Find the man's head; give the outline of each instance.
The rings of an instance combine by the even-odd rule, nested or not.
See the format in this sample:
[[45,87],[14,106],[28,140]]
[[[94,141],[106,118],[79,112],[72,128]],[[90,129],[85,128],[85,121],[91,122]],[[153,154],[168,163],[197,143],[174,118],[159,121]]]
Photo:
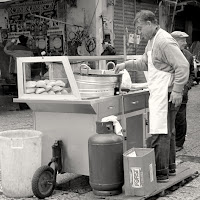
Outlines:
[[136,15],[133,23],[137,34],[146,39],[151,39],[155,31],[155,29],[158,25],[158,23],[156,17],[154,13],[148,10],[141,10],[140,12],[136,13]]
[[105,38],[102,43],[102,44],[103,49],[107,49],[105,48],[109,45],[111,45],[110,39]]
[[111,44],[110,39],[104,39],[102,43],[103,50],[104,48],[105,50],[107,46]]
[[25,46],[27,43],[28,39],[29,38],[23,35],[20,35],[19,38],[19,42],[23,45]]
[[186,47],[187,43],[186,39],[190,36],[187,34],[187,33],[179,31],[175,31],[171,33],[172,37],[176,40],[179,45],[180,49],[184,49]]

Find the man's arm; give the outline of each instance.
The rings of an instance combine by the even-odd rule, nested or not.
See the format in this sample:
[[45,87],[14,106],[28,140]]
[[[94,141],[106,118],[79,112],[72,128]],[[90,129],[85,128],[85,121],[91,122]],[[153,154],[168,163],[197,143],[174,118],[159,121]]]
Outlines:
[[168,43],[163,49],[163,54],[166,60],[169,64],[169,65],[173,67],[174,71],[174,76],[175,74],[173,86],[172,92],[173,91],[177,93],[182,93],[184,86],[187,82],[189,77],[189,63],[184,55],[181,51],[178,45],[172,43]]
[[193,84],[193,82],[195,78],[194,66],[194,62],[193,55],[188,51],[187,50],[188,54],[186,55],[184,54],[186,57],[190,65],[189,73],[189,77],[188,81],[186,85],[187,89],[190,90]]
[[146,54],[145,52],[142,56],[142,58],[138,60],[129,60],[119,64],[117,64],[115,68],[115,72],[116,74],[120,72],[121,70],[126,69],[129,71],[147,71],[148,69],[148,59]]
[[147,71],[148,69],[148,59],[146,53],[144,53],[141,58],[142,59],[135,60],[131,60],[125,61],[125,68],[129,71]]
[[172,66],[174,70],[174,76],[175,74],[173,86],[169,101],[176,105],[175,106],[175,107],[179,106],[182,102],[182,94],[184,86],[187,82],[189,77],[189,63],[183,54],[178,46],[178,45],[172,43],[168,43],[163,50],[164,55],[166,59],[170,66]]
[[13,56],[14,53],[12,49],[13,49],[15,41],[16,40],[12,40],[8,42],[7,42],[4,48],[4,52],[8,55]]

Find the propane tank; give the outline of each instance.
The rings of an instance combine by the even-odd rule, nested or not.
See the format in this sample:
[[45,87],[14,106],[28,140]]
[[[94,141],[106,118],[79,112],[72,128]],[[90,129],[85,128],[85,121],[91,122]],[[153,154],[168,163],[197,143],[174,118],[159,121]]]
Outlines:
[[122,191],[122,187],[124,183],[123,162],[123,141],[122,137],[115,134],[114,131],[113,122],[96,122],[96,132],[99,133],[90,137],[88,141],[89,165],[89,170],[90,174],[89,181],[95,195],[102,196],[108,196],[120,194]]

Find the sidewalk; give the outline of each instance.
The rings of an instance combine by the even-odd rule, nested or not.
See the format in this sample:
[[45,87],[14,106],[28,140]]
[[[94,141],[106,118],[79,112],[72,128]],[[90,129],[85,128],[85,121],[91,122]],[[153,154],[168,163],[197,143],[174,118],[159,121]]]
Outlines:
[[[193,87],[189,94],[188,110],[187,111],[188,131],[186,141],[183,150],[177,153],[177,161],[180,165],[189,167],[196,170],[200,172],[200,98],[200,85],[198,85]],[[98,199],[115,200],[128,199],[121,196],[121,195],[110,197],[100,197],[94,196],[88,184],[88,177],[77,177],[70,182],[70,184],[66,182],[73,177],[75,176],[71,174],[67,174],[63,175],[58,175],[58,182],[63,183],[60,188],[61,190],[55,190],[54,194],[50,197],[45,199],[58,200],[91,200]],[[0,131],[6,130],[19,129],[32,129],[33,127],[32,113],[31,110],[19,111],[8,111],[5,109],[1,109],[4,111],[0,111]],[[159,200],[200,200],[200,176],[190,182],[171,193],[163,197],[156,198]],[[4,196],[1,189],[1,183],[0,185],[0,200],[6,199],[11,200],[11,199]],[[23,200],[35,200],[38,198],[23,198]],[[11,109],[15,110],[16,107]],[[132,198],[128,198],[129,200]]]

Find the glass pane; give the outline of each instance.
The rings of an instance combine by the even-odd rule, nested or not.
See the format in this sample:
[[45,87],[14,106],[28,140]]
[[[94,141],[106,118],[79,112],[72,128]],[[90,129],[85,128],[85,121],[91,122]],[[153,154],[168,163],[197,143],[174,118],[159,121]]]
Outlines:
[[66,74],[62,62],[47,62],[40,63],[35,62],[37,63],[27,63],[23,64],[24,84],[24,92],[25,94],[46,95],[67,95],[72,94],[72,91]]

